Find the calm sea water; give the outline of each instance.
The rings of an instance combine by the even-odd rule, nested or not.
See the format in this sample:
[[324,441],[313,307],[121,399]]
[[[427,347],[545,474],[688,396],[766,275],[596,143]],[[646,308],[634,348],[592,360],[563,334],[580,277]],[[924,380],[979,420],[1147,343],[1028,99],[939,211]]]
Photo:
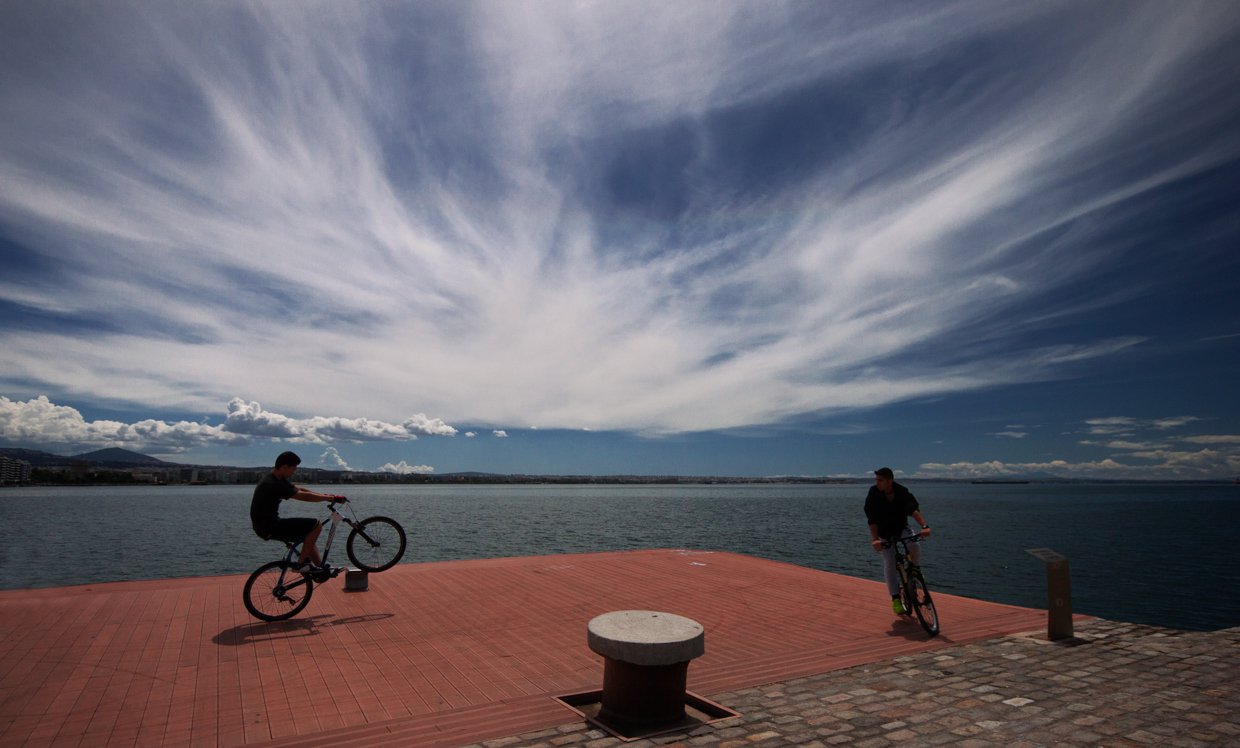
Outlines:
[[[1240,488],[1232,486],[1135,485],[1082,486],[910,484],[935,532],[922,558],[931,588],[965,596],[1045,609],[1045,566],[1025,549],[1048,547],[1069,557],[1075,611],[1112,619],[1205,631],[1240,625],[1240,596],[1232,594],[1230,525],[1240,504]],[[403,563],[667,547],[736,552],[874,580],[881,579],[881,563],[871,548],[862,510],[865,486],[534,486],[333,486],[322,490],[348,493],[360,517],[382,514],[398,519],[410,536]],[[181,487],[11,488],[0,490],[0,588],[47,587],[111,581],[245,573],[281,555],[278,544],[259,541],[249,526],[250,486]],[[322,506],[290,502],[284,515],[322,516]],[[342,544],[332,557],[345,564]]]

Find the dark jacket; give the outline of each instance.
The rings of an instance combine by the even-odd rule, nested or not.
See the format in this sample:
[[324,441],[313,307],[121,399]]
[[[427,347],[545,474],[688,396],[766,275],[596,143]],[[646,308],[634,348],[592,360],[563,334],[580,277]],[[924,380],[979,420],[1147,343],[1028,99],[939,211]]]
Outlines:
[[919,510],[919,506],[914,496],[902,485],[893,481],[894,498],[889,500],[884,492],[871,485],[865,501],[864,510],[869,524],[878,526],[879,537],[888,540],[900,534],[907,525],[907,518],[915,511]]

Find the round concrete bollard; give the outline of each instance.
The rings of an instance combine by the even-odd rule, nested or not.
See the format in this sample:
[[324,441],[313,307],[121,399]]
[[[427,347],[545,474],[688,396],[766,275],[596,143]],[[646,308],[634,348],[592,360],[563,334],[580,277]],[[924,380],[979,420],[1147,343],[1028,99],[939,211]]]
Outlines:
[[685,720],[685,696],[688,662],[704,653],[704,628],[693,620],[668,613],[629,610],[612,612],[595,617],[588,625],[588,646],[604,658],[604,680],[599,721],[624,730],[653,729]]

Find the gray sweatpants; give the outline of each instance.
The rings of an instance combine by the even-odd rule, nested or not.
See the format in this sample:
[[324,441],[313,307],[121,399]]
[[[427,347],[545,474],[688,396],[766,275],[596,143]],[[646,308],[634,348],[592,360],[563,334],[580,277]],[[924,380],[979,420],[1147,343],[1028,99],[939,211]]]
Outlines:
[[[893,597],[898,596],[900,591],[899,576],[896,568],[895,547],[888,547],[881,551],[884,569],[884,577],[889,593]],[[914,543],[907,544],[909,556],[914,564],[919,565],[920,557],[920,544]],[[915,537],[913,530],[906,526],[903,531],[901,536],[905,538]]]

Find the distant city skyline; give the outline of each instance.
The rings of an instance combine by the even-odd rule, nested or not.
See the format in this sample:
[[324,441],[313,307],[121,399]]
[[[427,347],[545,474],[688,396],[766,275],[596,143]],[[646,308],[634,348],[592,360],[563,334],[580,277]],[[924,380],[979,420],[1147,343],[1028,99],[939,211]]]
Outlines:
[[354,4],[204,5],[8,3],[0,18],[0,444],[65,454],[117,446],[188,464],[267,464],[283,449],[298,451],[307,467],[421,473],[864,476],[883,465],[906,477],[1234,478],[1240,470],[1240,64],[1240,6],[1217,3],[993,3],[965,0],[926,6],[878,3]]

